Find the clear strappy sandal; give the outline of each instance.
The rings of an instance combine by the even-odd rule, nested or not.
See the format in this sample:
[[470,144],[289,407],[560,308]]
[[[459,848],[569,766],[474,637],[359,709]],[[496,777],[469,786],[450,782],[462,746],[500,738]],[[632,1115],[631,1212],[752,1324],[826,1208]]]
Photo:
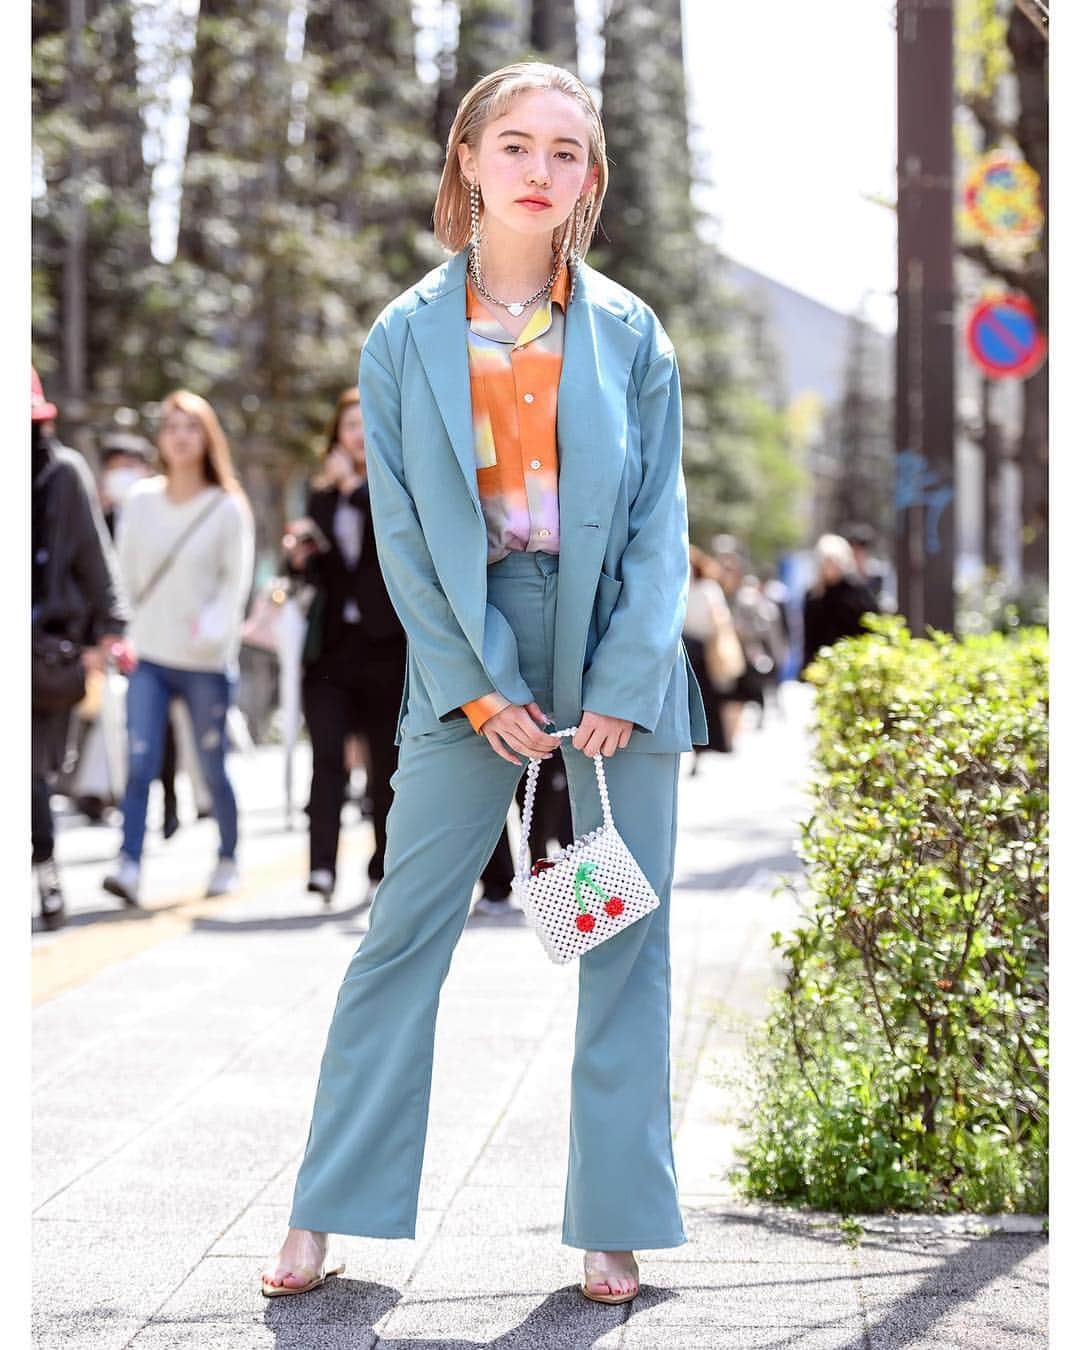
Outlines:
[[601,1294],[589,1291],[588,1283],[609,1283],[609,1277],[614,1278],[614,1274],[605,1271],[600,1267],[585,1265],[585,1280],[580,1286],[580,1290],[587,1299],[606,1304],[621,1304],[633,1300],[640,1293],[640,1275],[635,1259],[633,1271],[633,1275],[637,1283],[635,1288],[629,1292],[618,1294]]
[[[262,1292],[265,1297],[275,1297],[305,1293],[321,1286],[329,1277],[344,1274],[346,1264],[342,1263],[332,1268],[323,1269],[315,1278],[300,1286],[273,1285],[264,1278],[262,1280]],[[301,1271],[308,1267],[300,1266]]]

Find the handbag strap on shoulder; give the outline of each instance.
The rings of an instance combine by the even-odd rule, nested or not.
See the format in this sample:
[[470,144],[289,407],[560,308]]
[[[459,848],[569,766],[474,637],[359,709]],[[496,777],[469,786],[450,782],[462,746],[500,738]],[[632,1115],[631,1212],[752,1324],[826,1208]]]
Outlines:
[[137,596],[133,597],[133,605],[137,609],[143,604],[172,566],[183,547],[199,528],[212,514],[228,494],[225,490],[221,490],[211,500],[185,528],[174,542],[169,551],[143,587]]
[[[521,885],[528,881],[528,848],[536,790],[542,760],[530,757],[526,777],[525,799],[523,809],[515,881]],[[596,774],[601,803],[604,825],[609,828],[614,826],[603,762],[603,755],[599,753],[592,757]],[[549,733],[556,737],[563,738],[572,737],[579,728],[575,726]]]

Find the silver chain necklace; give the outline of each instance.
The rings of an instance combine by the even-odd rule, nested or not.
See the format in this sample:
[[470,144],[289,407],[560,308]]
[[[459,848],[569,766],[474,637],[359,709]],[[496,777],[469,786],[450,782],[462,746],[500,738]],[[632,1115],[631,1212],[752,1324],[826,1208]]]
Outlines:
[[561,258],[556,257],[552,271],[544,284],[529,298],[521,301],[507,302],[492,295],[485,286],[480,268],[479,253],[476,248],[471,248],[469,258],[469,272],[480,295],[492,303],[507,310],[514,317],[520,316],[528,306],[551,290],[561,265]]

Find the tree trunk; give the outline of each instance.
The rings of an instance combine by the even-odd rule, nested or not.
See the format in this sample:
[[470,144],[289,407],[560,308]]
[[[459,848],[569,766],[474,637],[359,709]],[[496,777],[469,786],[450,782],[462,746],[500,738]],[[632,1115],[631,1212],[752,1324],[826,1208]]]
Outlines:
[[[81,422],[84,416],[87,393],[86,366],[86,217],[81,188],[83,167],[82,152],[77,144],[72,144],[68,175],[73,187],[69,204],[69,220],[65,244],[63,280],[63,386],[67,403],[66,413],[74,422]],[[83,36],[86,20],[85,0],[69,0],[67,46],[68,74],[67,101],[74,117],[82,123],[85,119],[85,93]]]
[[551,63],[576,71],[578,59],[575,0],[533,0],[531,26],[531,46]]
[[[1028,293],[1034,305],[1040,330],[1048,333],[1049,173],[1047,67],[1047,41],[1019,9],[1013,8],[1006,34],[1018,84],[1019,110],[1015,131],[1017,142],[1026,161],[1039,174],[1041,201],[1045,222],[1038,246],[1026,259],[1031,282]],[[1046,364],[1025,382],[1023,418],[1019,452],[1022,492],[1022,566],[1024,577],[1045,582],[1048,577],[1048,505],[1049,485],[1048,462],[1048,368]]]

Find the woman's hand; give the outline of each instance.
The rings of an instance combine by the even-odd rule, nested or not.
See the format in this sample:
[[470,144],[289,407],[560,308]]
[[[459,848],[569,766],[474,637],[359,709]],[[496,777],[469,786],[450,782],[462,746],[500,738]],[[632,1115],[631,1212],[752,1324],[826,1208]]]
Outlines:
[[617,750],[625,747],[634,727],[631,721],[584,710],[571,744],[590,758],[602,752],[606,758],[614,755]]
[[519,766],[523,763],[509,751],[513,750],[530,758],[548,758],[559,744],[559,739],[538,730],[551,720],[534,701],[526,705],[509,705],[483,723],[481,731],[495,752],[510,763]]
[[340,493],[348,496],[363,482],[352,458],[340,445],[335,445],[327,455],[324,466],[324,472]]

